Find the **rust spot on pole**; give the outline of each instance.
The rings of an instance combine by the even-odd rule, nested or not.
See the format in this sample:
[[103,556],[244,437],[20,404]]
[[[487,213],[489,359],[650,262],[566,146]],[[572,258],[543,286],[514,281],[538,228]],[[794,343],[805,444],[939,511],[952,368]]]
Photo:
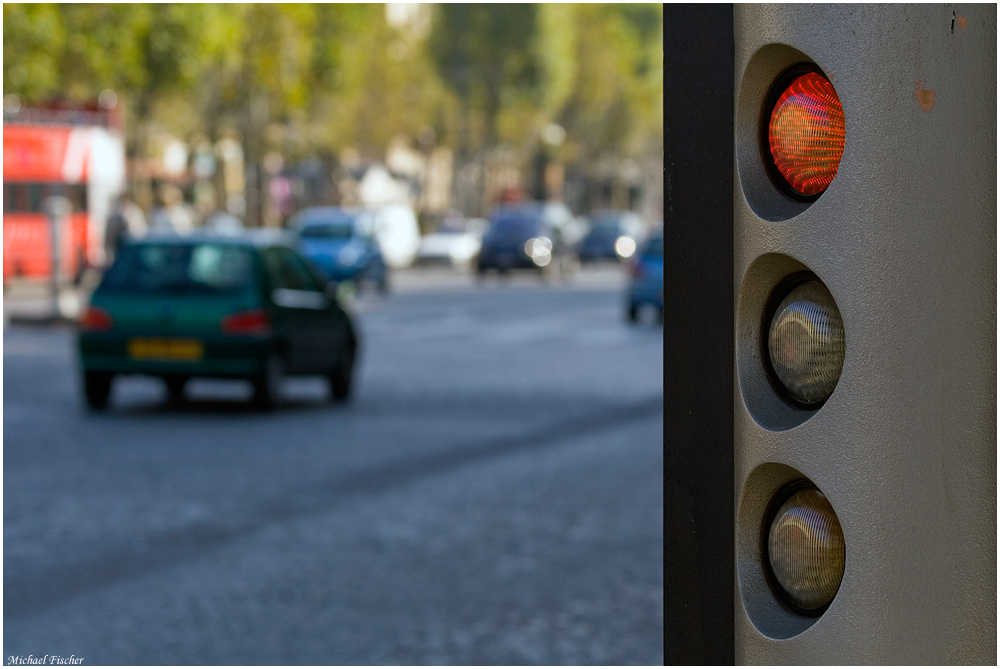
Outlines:
[[967,21],[967,17],[963,16],[956,16],[956,20],[958,27],[962,30],[966,30]]
[[921,109],[925,112],[929,112],[933,107],[935,103],[935,91],[923,89],[921,80],[918,80],[914,93],[914,97],[920,105]]

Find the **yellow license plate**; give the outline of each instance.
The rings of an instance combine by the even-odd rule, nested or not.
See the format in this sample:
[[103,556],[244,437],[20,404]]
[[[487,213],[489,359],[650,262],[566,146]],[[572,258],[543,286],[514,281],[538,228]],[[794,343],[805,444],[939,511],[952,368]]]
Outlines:
[[129,357],[140,360],[198,361],[203,357],[204,349],[202,342],[194,339],[160,338],[133,338],[128,341],[127,348]]

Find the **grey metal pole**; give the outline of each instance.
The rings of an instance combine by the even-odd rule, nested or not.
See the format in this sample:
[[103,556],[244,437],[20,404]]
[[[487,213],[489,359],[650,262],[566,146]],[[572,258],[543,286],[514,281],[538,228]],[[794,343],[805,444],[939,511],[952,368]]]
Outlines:
[[[996,331],[996,6],[981,4],[759,4],[734,6],[735,68],[734,258],[735,332],[734,436],[736,517],[735,658],[736,664],[962,664],[991,665],[997,662]],[[819,69],[837,95],[844,114],[843,153],[830,186],[814,199],[791,197],[771,169],[775,151],[763,142],[764,123],[791,78]],[[773,362],[767,333],[778,305],[805,271],[824,284],[843,321],[843,366],[824,404],[796,402]],[[844,555],[840,573],[811,559],[829,534],[815,522],[822,514],[800,504],[801,516],[787,513],[794,489],[805,481],[820,492],[839,521]],[[787,519],[810,518],[788,531],[796,539],[782,543],[774,522],[783,507]],[[824,582],[838,589],[809,604],[795,594]]]
[[50,281],[52,314],[56,319],[62,315],[59,301],[60,293],[60,251],[61,231],[64,227],[64,221],[73,208],[70,202],[65,196],[48,196],[43,202],[43,209],[47,215],[50,223],[52,268]]

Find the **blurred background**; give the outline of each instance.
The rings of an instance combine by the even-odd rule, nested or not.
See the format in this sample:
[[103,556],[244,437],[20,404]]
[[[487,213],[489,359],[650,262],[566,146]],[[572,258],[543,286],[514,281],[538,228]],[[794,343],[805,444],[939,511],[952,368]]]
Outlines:
[[[280,226],[296,209],[309,205],[366,203],[366,180],[390,179],[419,214],[422,231],[432,230],[452,207],[471,217],[484,216],[508,188],[534,200],[561,199],[578,215],[597,209],[631,209],[654,221],[662,215],[662,9],[655,5],[397,5],[81,5],[13,4],[4,10],[4,123],[42,121],[57,113],[82,125],[104,126],[124,145],[127,195],[148,214],[163,198],[163,185],[177,186],[198,223],[213,209],[243,217],[247,226]],[[391,198],[384,187],[370,197]]]
[[[662,442],[663,13],[660,4],[387,5],[4,4],[4,174],[4,656],[74,655],[94,664],[662,664]],[[284,378],[277,410],[263,413],[249,403],[250,383],[194,378],[175,400],[155,375],[115,377],[107,412],[88,411],[83,398],[76,326],[121,248],[163,235],[194,239],[206,232],[236,238],[278,228],[326,281],[355,324],[360,343],[351,402],[335,406],[321,377]],[[344,267],[345,247],[326,244],[330,223],[349,213],[357,239],[351,272]]]

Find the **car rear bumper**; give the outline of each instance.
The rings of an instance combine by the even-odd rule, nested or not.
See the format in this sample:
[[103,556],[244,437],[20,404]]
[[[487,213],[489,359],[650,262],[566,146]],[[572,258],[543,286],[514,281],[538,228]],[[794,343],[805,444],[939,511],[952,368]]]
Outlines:
[[621,259],[612,247],[610,250],[599,250],[595,249],[581,248],[578,254],[581,261],[591,261],[608,260],[621,261]]
[[202,340],[204,353],[196,360],[135,359],[128,354],[128,336],[81,333],[78,340],[80,362],[84,371],[96,371],[120,374],[177,375],[215,377],[247,377],[261,374],[267,353],[273,348],[270,340],[262,338],[218,338]]
[[541,269],[541,266],[535,263],[533,259],[522,250],[517,251],[503,252],[481,252],[478,261],[478,267],[484,269],[518,269],[522,268],[535,269]]
[[361,268],[330,268],[325,271],[327,277],[333,281],[349,281],[356,280],[361,277],[365,276],[365,271]]
[[346,281],[356,281],[368,279],[379,279],[381,275],[381,271],[373,266],[357,266],[353,267],[320,267],[328,279],[335,282]]
[[227,378],[256,376],[262,372],[262,363],[260,359],[247,358],[206,359],[196,362],[158,361],[136,361],[122,356],[81,356],[81,364],[84,371],[96,371],[120,374],[177,375]]
[[310,260],[329,280],[337,282],[342,281],[355,281],[363,279],[380,277],[382,269],[376,259],[371,259],[352,265],[341,265],[331,258],[326,256],[310,256]]
[[629,294],[629,301],[631,305],[651,304],[663,310],[663,288],[662,284],[650,284],[634,284],[630,287]]

